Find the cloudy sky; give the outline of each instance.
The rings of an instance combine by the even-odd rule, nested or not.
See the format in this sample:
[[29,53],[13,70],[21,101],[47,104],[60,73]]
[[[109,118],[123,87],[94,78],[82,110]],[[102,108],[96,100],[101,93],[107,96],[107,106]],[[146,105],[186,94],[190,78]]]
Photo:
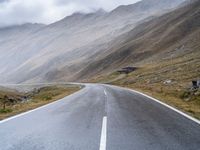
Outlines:
[[140,0],[0,0],[0,26],[7,26],[15,24],[21,24],[29,22],[36,23],[43,23],[48,24],[56,21],[75,12],[79,11],[86,12],[90,12],[98,9],[101,8],[106,9],[104,10],[109,11],[120,5],[125,5],[134,3]]

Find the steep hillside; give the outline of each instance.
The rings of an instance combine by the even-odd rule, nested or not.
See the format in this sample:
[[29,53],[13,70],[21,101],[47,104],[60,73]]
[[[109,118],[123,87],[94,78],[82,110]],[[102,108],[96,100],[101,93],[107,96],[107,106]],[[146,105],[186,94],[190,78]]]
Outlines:
[[199,54],[200,38],[200,8],[199,1],[196,1],[167,14],[162,16],[143,23],[138,26],[128,33],[124,34],[116,39],[115,40],[112,45],[109,49],[109,54],[102,55],[99,60],[89,65],[81,71],[80,77],[84,77],[84,75],[88,75],[87,72],[90,72],[90,77],[98,73],[100,74],[112,72],[113,68],[118,69],[124,66],[129,65],[135,65],[139,66],[153,62],[159,63],[165,60],[170,60],[182,56],[187,57],[187,54],[194,53]]
[[139,23],[151,19],[152,17],[160,15],[179,5],[179,4],[185,0],[159,0],[155,1],[151,0],[144,0],[135,4],[127,6],[122,6],[117,8],[111,12],[105,12],[101,10],[94,13],[86,14],[76,13],[71,16],[69,16],[58,22],[45,26],[31,27],[28,32],[23,26],[18,26],[19,30],[15,30],[16,27],[12,27],[1,29],[0,31],[1,39],[0,50],[1,54],[0,59],[0,82],[37,82],[65,80],[69,81],[77,79],[81,70],[89,64],[91,64],[106,54],[110,53],[110,49],[107,49],[113,45],[112,41],[119,36],[130,31],[132,29]]

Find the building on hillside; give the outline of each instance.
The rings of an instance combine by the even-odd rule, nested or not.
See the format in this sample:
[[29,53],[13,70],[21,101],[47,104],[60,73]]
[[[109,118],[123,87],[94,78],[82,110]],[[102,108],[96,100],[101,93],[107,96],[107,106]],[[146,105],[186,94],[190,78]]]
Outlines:
[[116,71],[119,72],[121,74],[128,74],[136,70],[138,68],[134,67],[126,67],[122,68],[123,69]]

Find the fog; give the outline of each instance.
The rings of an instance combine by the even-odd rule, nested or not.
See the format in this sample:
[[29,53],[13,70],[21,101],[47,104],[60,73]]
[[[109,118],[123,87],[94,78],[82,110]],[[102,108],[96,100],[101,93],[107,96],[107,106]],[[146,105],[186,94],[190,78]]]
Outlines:
[[0,0],[0,26],[8,26],[17,24],[21,24],[29,22],[32,23],[41,23],[48,24],[54,22],[63,18],[66,16],[70,15],[75,12],[90,12],[94,11],[98,9],[103,9],[107,11],[109,11],[120,5],[125,5],[134,3],[140,0],[122,0],[124,1],[118,0],[70,0],[18,0]]

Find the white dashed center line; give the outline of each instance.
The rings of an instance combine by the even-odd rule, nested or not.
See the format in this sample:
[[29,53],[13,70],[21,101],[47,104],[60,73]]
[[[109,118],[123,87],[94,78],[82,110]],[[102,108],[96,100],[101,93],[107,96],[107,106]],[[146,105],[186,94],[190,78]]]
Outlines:
[[102,126],[101,135],[100,146],[99,150],[106,150],[106,145],[107,131],[107,116],[105,116],[103,117]]

